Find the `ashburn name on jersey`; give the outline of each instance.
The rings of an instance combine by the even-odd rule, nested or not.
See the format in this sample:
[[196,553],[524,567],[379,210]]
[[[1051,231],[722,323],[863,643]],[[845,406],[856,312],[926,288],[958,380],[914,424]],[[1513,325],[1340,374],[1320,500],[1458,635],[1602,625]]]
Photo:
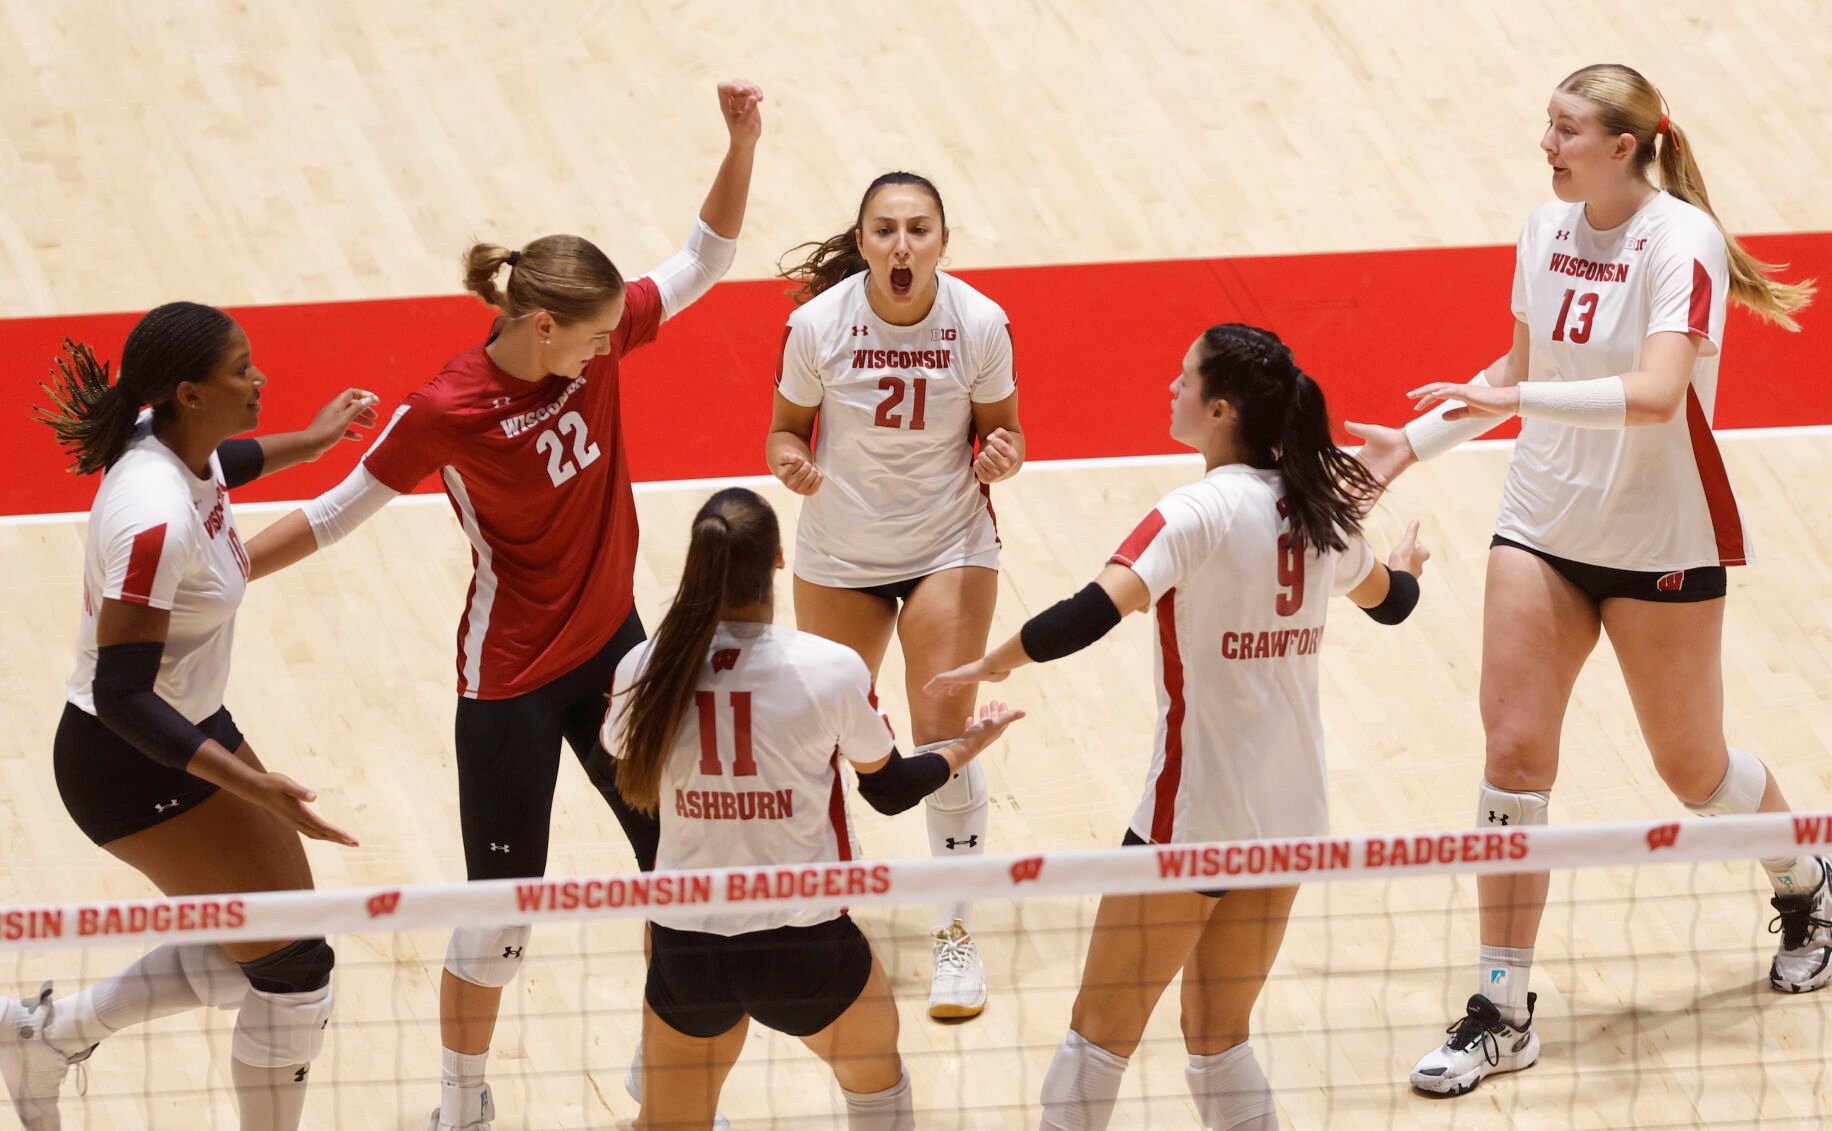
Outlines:
[[876,349],[857,349],[853,351],[851,369],[861,369],[920,368],[934,370],[941,370],[950,368],[952,350],[945,348],[911,351]]
[[571,396],[586,385],[588,378],[581,376],[567,386],[555,400],[544,407],[504,419],[500,425],[506,437],[513,438],[558,415]]
[[762,791],[742,791],[682,790],[676,789],[674,802],[676,817],[706,820],[779,820],[792,818],[794,814],[793,788]]
[[1553,252],[1550,257],[1547,270],[1555,274],[1562,274],[1596,282],[1626,282],[1629,276],[1630,264],[1618,262],[1607,263],[1578,258],[1562,252]]

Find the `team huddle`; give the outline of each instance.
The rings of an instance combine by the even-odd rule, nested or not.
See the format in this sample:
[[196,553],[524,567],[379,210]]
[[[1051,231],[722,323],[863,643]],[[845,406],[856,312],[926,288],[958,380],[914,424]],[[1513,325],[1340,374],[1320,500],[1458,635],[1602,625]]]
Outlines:
[[[1408,393],[1425,413],[1401,428],[1349,423],[1362,449],[1336,446],[1323,390],[1272,331],[1229,322],[1195,334],[1170,385],[1169,436],[1204,457],[1204,476],[1165,495],[1080,588],[989,649],[1001,546],[991,490],[1025,463],[1012,333],[998,303],[937,266],[950,238],[941,194],[925,177],[898,171],[874,179],[844,231],[792,251],[797,305],[783,334],[764,455],[769,472],[803,500],[791,554],[768,501],[740,486],[717,491],[694,515],[680,586],[651,639],[634,608],[637,521],[620,420],[619,364],[722,278],[735,258],[761,127],[761,90],[738,80],[717,89],[730,145],[684,245],[646,275],[627,281],[600,248],[574,235],[468,250],[464,284],[499,313],[491,329],[382,420],[375,395],[346,389],[301,432],[255,436],[264,377],[240,326],[214,307],[172,302],[143,316],[127,339],[116,380],[87,347],[68,342],[43,418],[83,473],[104,472],[88,525],[78,651],[53,749],[59,792],[81,831],[169,895],[311,888],[302,838],[357,844],[312,808],[313,791],[263,765],[224,703],[236,612],[250,583],[325,548],[435,473],[469,543],[475,569],[456,632],[456,758],[467,879],[543,876],[562,744],[570,747],[618,820],[642,871],[846,861],[859,857],[849,793],[886,815],[921,807],[936,857],[985,851],[989,792],[977,760],[1024,712],[978,698],[978,684],[1093,647],[1129,613],[1154,618],[1157,721],[1150,768],[1121,845],[1324,836],[1329,828],[1319,673],[1329,599],[1342,595],[1380,624],[1400,625],[1420,600],[1417,523],[1381,562],[1361,527],[1394,477],[1515,415],[1523,419],[1489,554],[1481,696],[1487,755],[1476,798],[1478,827],[1546,824],[1563,713],[1584,658],[1607,630],[1661,779],[1699,815],[1786,811],[1787,801],[1759,757],[1724,741],[1720,652],[1727,568],[1749,561],[1748,543],[1710,426],[1729,299],[1790,328],[1813,288],[1779,283],[1717,223],[1688,143],[1653,85],[1630,68],[1603,64],[1575,72],[1553,92],[1542,142],[1557,198],[1529,218],[1516,251],[1511,349],[1468,383],[1428,383]],[[710,919],[671,907],[646,924],[642,1032],[626,1080],[643,1128],[724,1126],[717,1102],[752,1020],[801,1040],[833,1069],[853,1131],[904,1131],[917,1125],[891,981],[867,937],[844,911],[778,908]],[[1187,1084],[1205,1128],[1277,1128],[1273,1090],[1250,1045],[1250,1014],[1278,953],[1297,887],[1102,897],[1075,1003],[1040,1090],[1043,1128],[1103,1129],[1159,996],[1181,972]],[[161,948],[88,987],[0,1006],[0,1073],[26,1129],[55,1131],[65,1076],[121,1028],[208,1005],[236,1009],[231,1075],[244,1131],[292,1131],[333,1014],[335,953],[323,937]],[[1530,974],[1547,876],[1482,876],[1478,978],[1461,1015],[1409,1074],[1419,1091],[1455,1095],[1539,1057]],[[488,1131],[497,1112],[485,1069],[502,997],[532,944],[529,926],[453,930],[440,984],[441,1074],[429,1131]],[[1832,982],[1832,862],[1807,856],[1765,860],[1780,937],[1768,981],[1794,994]],[[344,482],[243,542],[228,493],[381,429]],[[965,902],[937,909],[928,1014],[969,1019],[985,1009],[989,989]],[[901,727],[880,710],[875,684],[894,635],[902,647],[910,718]],[[790,569],[794,628],[777,622],[775,572]]]

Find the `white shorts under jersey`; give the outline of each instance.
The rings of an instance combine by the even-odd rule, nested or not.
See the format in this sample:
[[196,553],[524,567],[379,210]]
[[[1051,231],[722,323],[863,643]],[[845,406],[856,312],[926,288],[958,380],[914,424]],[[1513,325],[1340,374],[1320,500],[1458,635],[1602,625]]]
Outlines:
[[[840,759],[869,764],[885,758],[894,746],[889,724],[869,700],[869,672],[855,651],[825,639],[784,627],[740,622],[722,622],[702,664],[693,703],[676,734],[660,782],[658,869],[681,869],[804,864],[851,860],[856,854]],[[785,926],[809,926],[838,917],[835,910],[762,909],[734,917],[703,918],[691,912],[657,907],[650,918],[666,926],[730,935]],[[630,687],[649,662],[654,641],[632,648],[615,669],[612,704],[600,737],[614,758],[623,754],[618,737]]]
[[1744,564],[1750,555],[1743,525],[1711,428],[1729,284],[1725,240],[1709,214],[1662,192],[1620,227],[1601,233],[1587,225],[1582,204],[1551,203],[1534,211],[1519,240],[1512,304],[1516,318],[1528,323],[1532,340],[1529,379],[1576,381],[1639,370],[1645,341],[1652,333],[1673,332],[1697,335],[1700,348],[1683,408],[1669,422],[1608,430],[1524,421],[1500,507],[1498,534],[1563,558],[1620,569],[1662,572],[1707,566]]
[[1321,835],[1328,831],[1327,787],[1318,688],[1318,660],[1328,599],[1358,585],[1375,565],[1373,551],[1362,537],[1349,538],[1347,551],[1316,553],[1301,546],[1283,515],[1283,482],[1278,474],[1237,464],[1218,467],[1197,483],[1177,489],[1160,502],[1109,560],[1130,567],[1147,585],[1154,605],[1159,716],[1151,771],[1130,829],[1150,844]]
[[826,478],[821,490],[801,503],[794,574],[815,584],[854,588],[902,581],[960,565],[996,567],[999,545],[989,490],[972,475],[973,405],[1003,401],[1015,392],[1012,345],[1007,318],[997,304],[946,273],[939,273],[935,306],[920,324],[904,327],[884,322],[871,310],[861,271],[796,309],[787,326],[776,387],[786,399],[820,411],[814,457]]
[[210,456],[211,479],[200,479],[151,432],[151,414],[144,414],[121,458],[105,473],[91,509],[86,539],[84,587],[76,666],[67,683],[67,700],[92,715],[95,711],[92,689],[97,654],[96,621],[105,598],[171,611],[155,692],[188,720],[199,723],[220,709],[229,673],[235,615],[244,594],[249,567],[215,453]]

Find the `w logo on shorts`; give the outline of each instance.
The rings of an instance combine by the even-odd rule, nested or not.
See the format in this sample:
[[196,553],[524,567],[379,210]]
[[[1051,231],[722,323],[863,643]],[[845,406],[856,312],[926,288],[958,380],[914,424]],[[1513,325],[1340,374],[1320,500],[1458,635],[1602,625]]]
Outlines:
[[1679,592],[1683,587],[1686,570],[1678,570],[1665,574],[1657,579],[1656,586],[1658,591],[1667,592]]

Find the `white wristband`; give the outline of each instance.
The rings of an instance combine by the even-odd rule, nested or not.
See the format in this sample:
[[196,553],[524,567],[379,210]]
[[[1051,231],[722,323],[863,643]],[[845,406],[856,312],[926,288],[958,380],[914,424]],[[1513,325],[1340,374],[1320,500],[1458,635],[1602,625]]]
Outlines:
[[1576,427],[1599,429],[1620,429],[1626,426],[1626,391],[1621,376],[1575,381],[1526,381],[1519,386],[1519,414],[1523,419],[1540,420]]
[[[1498,426],[1506,418],[1470,416],[1456,421],[1444,420],[1445,413],[1461,405],[1454,401],[1445,403],[1406,424],[1403,430],[1417,458],[1422,461],[1431,459]],[[1485,370],[1476,375],[1469,383],[1488,386]]]

